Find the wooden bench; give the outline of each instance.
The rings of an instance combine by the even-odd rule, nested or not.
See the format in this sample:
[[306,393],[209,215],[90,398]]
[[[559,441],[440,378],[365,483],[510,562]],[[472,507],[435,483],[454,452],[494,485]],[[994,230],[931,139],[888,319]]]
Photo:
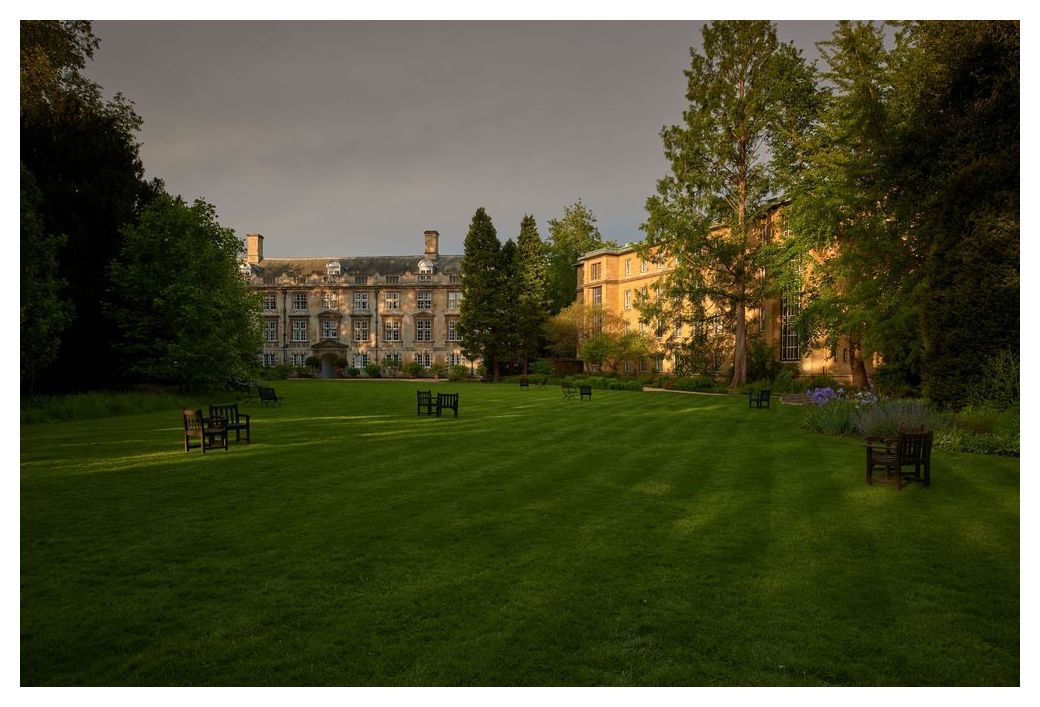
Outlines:
[[[202,410],[183,409],[182,413],[184,429],[184,444],[186,453],[195,448],[201,448],[204,455],[207,449],[222,447],[225,451],[229,450],[227,423],[224,418],[206,418],[202,416]],[[193,444],[192,440],[199,440]]]
[[440,417],[442,409],[450,409],[454,411],[454,416],[458,418],[459,400],[459,393],[438,393],[436,397],[436,416]]
[[236,442],[241,442],[241,431],[245,431],[247,444],[251,442],[250,415],[240,412],[237,403],[230,404],[209,405],[209,414],[211,418],[220,418],[225,420],[228,432],[234,430],[236,435]]
[[579,385],[580,400],[588,399],[591,400],[592,393],[592,389],[590,385]]
[[[866,437],[866,483],[871,486],[874,482],[895,485],[900,491],[905,481],[920,481],[925,487],[930,486],[930,456],[933,439],[933,432],[917,428],[912,431],[901,430],[896,437],[883,438],[877,437]],[[878,467],[884,468],[884,476],[874,477],[874,470]],[[913,467],[912,471],[902,471],[902,467]]]
[[569,399],[573,397],[574,393],[574,386],[570,383],[564,380],[561,384],[562,391],[564,399]]
[[525,389],[529,387],[529,382],[527,378],[522,376],[519,380],[519,387]]
[[749,409],[753,407],[762,408],[770,408],[770,401],[771,389],[765,389],[757,392],[753,391],[748,391],[749,403]]
[[269,403],[273,405],[280,405],[283,399],[283,398],[276,395],[275,390],[271,387],[266,387],[260,386],[258,389],[258,395],[261,407],[262,407]]
[[425,414],[430,415],[434,413],[434,402],[431,391],[417,391],[417,415],[422,414],[425,409]]

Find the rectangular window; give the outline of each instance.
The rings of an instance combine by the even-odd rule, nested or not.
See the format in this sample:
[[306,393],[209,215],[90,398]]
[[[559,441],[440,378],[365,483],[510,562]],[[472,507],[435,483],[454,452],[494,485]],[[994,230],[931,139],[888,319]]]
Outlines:
[[292,319],[292,342],[307,342],[308,340],[307,325],[308,323],[306,319]]
[[294,292],[292,295],[292,307],[293,311],[307,311],[307,293],[303,292]]
[[265,320],[264,329],[264,340],[270,342],[277,342],[277,326],[278,322],[277,319],[270,318]]
[[385,309],[388,311],[400,311],[400,292],[386,292],[384,300]]
[[353,368],[363,369],[367,365],[369,361],[369,357],[367,353],[355,353],[353,356]]
[[265,368],[269,368],[273,367],[277,365],[277,354],[270,352],[265,352],[262,356],[262,366]]
[[428,311],[432,310],[432,291],[418,291],[416,297],[416,303],[417,309],[424,311]]
[[596,287],[591,289],[592,295],[592,304],[597,305],[602,304],[602,287]]
[[647,271],[647,263],[645,260],[641,260],[640,267],[640,272],[642,273],[646,273]]
[[596,263],[590,264],[590,280],[596,280],[600,279],[601,271],[601,263]]
[[448,361],[449,365],[454,366],[463,365],[461,353],[458,351],[451,351],[448,356]]
[[355,292],[353,298],[355,311],[368,311],[369,307],[369,292]]
[[307,355],[304,353],[291,353],[291,362],[292,366],[297,367],[301,367],[305,366]]
[[331,310],[336,308],[336,296],[334,293],[326,292],[322,294],[322,308],[325,310]]
[[401,321],[398,319],[384,319],[384,341],[389,342],[401,342]]
[[647,372],[648,368],[648,361],[645,357],[641,357],[639,363],[639,369],[641,373]]
[[366,319],[357,319],[353,321],[353,342],[368,342],[369,338],[369,321]]
[[624,310],[631,310],[631,290],[625,290],[624,295]]
[[402,360],[401,352],[397,351],[384,354],[383,363],[386,366],[399,366]]
[[633,365],[631,360],[627,359],[624,362],[624,371],[627,373],[631,373],[633,370]]
[[275,311],[277,308],[277,298],[275,293],[265,293],[263,296],[263,311]]
[[432,342],[432,320],[428,319],[419,319],[415,321],[416,328],[415,337],[415,341],[420,342]]
[[624,271],[626,276],[631,276],[631,258],[627,258],[625,261]]
[[447,341],[452,342],[456,342],[461,341],[457,327],[458,321],[450,318],[447,322]]
[[447,294],[447,308],[450,310],[455,311],[459,310],[462,299],[462,292],[458,291],[449,291]]
[[428,350],[423,352],[417,352],[414,357],[415,362],[420,364],[425,368],[430,368],[432,365],[432,355]]
[[338,321],[333,319],[326,319],[321,321],[321,328],[322,332],[321,337],[323,339],[330,339],[334,340],[338,339]]
[[795,323],[798,314],[800,293],[785,295],[781,298],[781,326],[780,339],[781,361],[799,361],[801,357],[798,335]]

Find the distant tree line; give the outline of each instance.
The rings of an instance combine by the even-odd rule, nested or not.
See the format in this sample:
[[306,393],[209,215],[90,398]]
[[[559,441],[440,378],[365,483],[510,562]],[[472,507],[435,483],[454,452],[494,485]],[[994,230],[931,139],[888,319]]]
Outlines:
[[137,382],[173,384],[184,388],[217,385],[252,374],[260,344],[259,307],[236,269],[242,244],[217,223],[214,208],[201,200],[192,205],[166,193],[161,180],[145,181],[136,135],[143,122],[123,95],[105,101],[99,86],[82,74],[100,43],[88,21],[22,21],[20,30],[21,290],[21,382],[23,392],[56,392],[108,387]]

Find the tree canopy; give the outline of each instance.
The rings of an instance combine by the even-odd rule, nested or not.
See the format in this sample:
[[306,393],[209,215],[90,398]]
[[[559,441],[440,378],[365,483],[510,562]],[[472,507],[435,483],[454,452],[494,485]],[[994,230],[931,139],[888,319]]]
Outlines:
[[793,133],[805,129],[801,110],[815,91],[812,72],[792,45],[779,43],[773,23],[764,21],[715,21],[702,29],[703,52],[692,49],[683,125],[665,127],[661,134],[672,173],[658,181],[656,194],[647,199],[646,237],[636,248],[644,259],[668,259],[675,267],[665,279],[662,302],[673,304],[664,316],[671,321],[693,325],[702,324],[708,312],[720,312],[734,338],[732,387],[746,383],[747,309],[760,304],[764,294],[762,247],[766,241],[760,228],[774,202],[781,159],[792,157],[787,145]]
[[121,335],[118,347],[130,374],[151,381],[176,384],[184,390],[219,386],[251,377],[256,369],[261,343],[259,295],[253,292],[239,270],[239,259],[245,248],[232,230],[219,225],[214,207],[201,199],[188,206],[181,197],[159,195],[142,215],[139,223],[124,227],[122,249],[111,267],[112,289],[108,311],[117,325]]

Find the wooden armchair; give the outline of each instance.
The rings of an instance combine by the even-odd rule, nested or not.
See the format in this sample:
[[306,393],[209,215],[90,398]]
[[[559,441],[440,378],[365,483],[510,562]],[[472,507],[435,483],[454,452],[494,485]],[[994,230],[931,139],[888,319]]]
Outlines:
[[[225,451],[229,450],[229,444],[227,422],[224,418],[203,417],[202,410],[195,410],[183,409],[182,413],[184,428],[184,435],[185,453],[194,448],[201,448],[203,454],[209,449],[222,446]],[[191,441],[198,440],[197,444]]]
[[221,418],[225,420],[229,432],[234,430],[236,434],[236,442],[241,441],[241,432],[244,430],[246,434],[246,443],[249,444],[251,440],[250,419],[250,415],[240,412],[237,403],[228,404],[209,405],[209,414],[211,418]]
[[[933,432],[925,432],[920,427],[910,432],[901,428],[898,436],[886,438],[866,437],[866,481],[869,486],[875,482],[894,485],[901,490],[905,481],[919,481],[925,486],[930,486],[930,457],[933,438]],[[884,468],[884,476],[874,477],[874,468]],[[913,467],[912,471],[902,471],[903,467]]]
[[425,413],[427,415],[433,414],[435,405],[431,391],[417,391],[417,415]]
[[280,405],[283,399],[282,397],[276,395],[274,388],[270,387],[258,386],[258,396],[261,407],[268,405],[266,404],[276,405]]
[[749,409],[752,407],[756,407],[760,409],[763,407],[770,408],[770,403],[771,389],[765,389],[757,392],[753,391],[748,391],[749,401]]
[[436,416],[440,417],[442,410],[450,409],[454,411],[454,416],[458,418],[459,402],[459,393],[438,393],[436,397]]

